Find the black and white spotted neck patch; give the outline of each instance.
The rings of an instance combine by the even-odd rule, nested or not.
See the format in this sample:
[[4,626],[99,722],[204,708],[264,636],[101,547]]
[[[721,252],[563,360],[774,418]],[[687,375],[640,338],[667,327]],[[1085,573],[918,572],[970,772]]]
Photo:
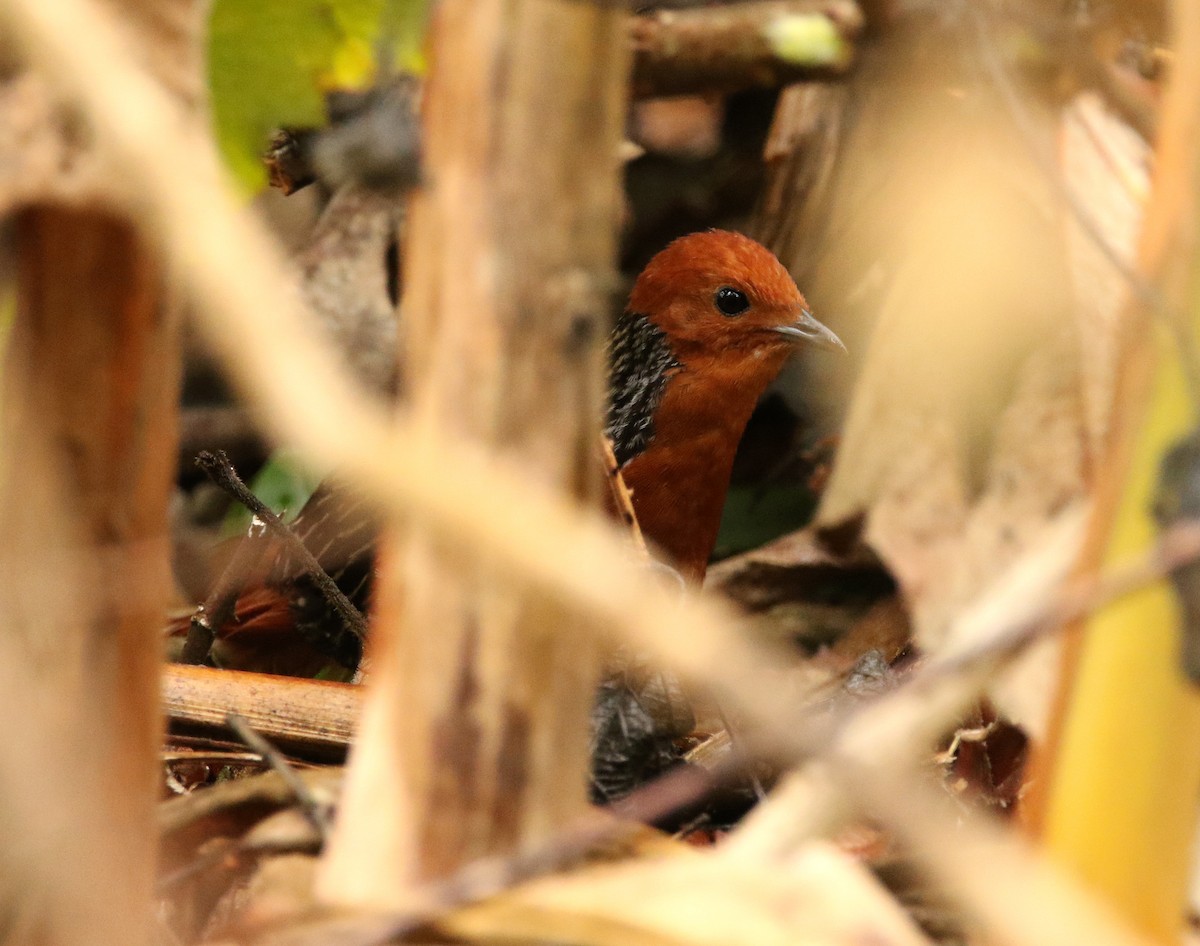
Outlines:
[[683,366],[674,357],[665,333],[645,315],[626,311],[618,319],[609,339],[609,399],[605,433],[612,443],[618,465],[622,466],[646,449],[654,437],[654,414],[665,390],[667,380]]

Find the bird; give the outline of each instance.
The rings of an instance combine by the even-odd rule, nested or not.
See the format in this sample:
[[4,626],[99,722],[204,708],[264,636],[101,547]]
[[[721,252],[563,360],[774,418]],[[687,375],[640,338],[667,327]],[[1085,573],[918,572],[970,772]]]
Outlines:
[[[613,326],[608,342],[609,382],[603,433],[609,441],[641,532],[660,561],[693,585],[701,582],[714,547],[739,441],[758,400],[792,353],[803,345],[844,351],[840,338],[814,317],[790,273],[767,247],[738,232],[714,229],[679,237],[656,254],[636,278],[627,304]],[[263,574],[250,583],[236,605],[234,622],[216,636],[228,654],[241,648],[262,670],[263,642],[297,634],[322,653],[352,668],[361,656],[359,642],[346,632],[334,610],[283,549]],[[293,529],[319,560],[328,561],[331,576],[360,609],[369,603],[378,522],[363,502],[335,484],[323,484],[300,512]]]
[[814,317],[790,273],[769,249],[747,236],[732,231],[709,230],[680,237],[653,257],[636,280],[626,307],[611,333],[609,345],[609,399],[605,429],[642,533],[664,561],[692,583],[701,582],[716,541],[738,444],[757,402],[799,344],[844,351],[840,338]]

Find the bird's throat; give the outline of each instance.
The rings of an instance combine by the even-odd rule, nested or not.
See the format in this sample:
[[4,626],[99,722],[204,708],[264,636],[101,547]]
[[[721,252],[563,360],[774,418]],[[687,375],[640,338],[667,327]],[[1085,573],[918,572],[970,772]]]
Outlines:
[[654,426],[646,446],[622,465],[622,473],[632,493],[633,508],[644,533],[655,540],[668,561],[693,580],[701,580],[715,544],[738,444],[757,402],[786,359],[786,352],[768,357],[700,365],[680,364],[662,386],[654,413]]

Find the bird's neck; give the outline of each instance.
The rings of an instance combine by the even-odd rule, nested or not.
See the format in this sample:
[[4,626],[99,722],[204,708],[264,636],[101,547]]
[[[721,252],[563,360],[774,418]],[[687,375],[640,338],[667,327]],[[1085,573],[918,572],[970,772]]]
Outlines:
[[609,401],[604,434],[612,441],[618,464],[623,465],[647,448],[656,435],[656,412],[669,380],[681,367],[670,346],[666,333],[645,315],[626,311],[619,319],[610,337],[609,348]]
[[761,356],[755,356],[752,352],[736,357],[724,353],[684,356],[679,367],[665,385],[656,414],[656,444],[686,451],[691,445],[706,452],[714,452],[710,440],[721,443],[721,460],[730,465],[747,423],[758,401],[779,371],[788,352],[776,350],[764,350]]
[[[737,447],[756,402],[780,368],[787,351],[764,351],[762,355],[747,354],[674,352],[670,349],[670,369],[637,388],[636,398],[627,392],[626,404],[638,404],[639,411],[610,410],[610,436],[631,429],[638,433],[622,442],[627,452],[618,456],[627,485],[631,487],[635,512],[644,532],[685,575],[700,581],[716,540]],[[629,427],[613,426],[614,413],[623,417]]]

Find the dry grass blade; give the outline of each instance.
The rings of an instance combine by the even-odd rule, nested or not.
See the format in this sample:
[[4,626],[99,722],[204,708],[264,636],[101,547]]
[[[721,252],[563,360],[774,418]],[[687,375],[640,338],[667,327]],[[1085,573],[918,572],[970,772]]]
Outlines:
[[942,887],[999,941],[1016,946],[1058,946],[1076,941],[1099,946],[1148,946],[1148,941],[1138,936],[1102,904],[1010,832],[950,805],[948,799],[938,798],[919,780],[901,771],[874,770],[865,778],[855,778],[853,766],[838,769],[844,783],[862,802],[886,821]]
[[447,918],[439,927],[470,939],[502,935],[532,941],[570,941],[586,946],[642,946],[673,944],[700,946],[725,946],[805,943],[809,946],[842,946],[849,943],[887,943],[896,946],[924,946],[929,942],[861,864],[830,845],[813,844],[786,865],[748,865],[713,853],[697,854],[687,849],[623,864],[598,866],[533,884]]

